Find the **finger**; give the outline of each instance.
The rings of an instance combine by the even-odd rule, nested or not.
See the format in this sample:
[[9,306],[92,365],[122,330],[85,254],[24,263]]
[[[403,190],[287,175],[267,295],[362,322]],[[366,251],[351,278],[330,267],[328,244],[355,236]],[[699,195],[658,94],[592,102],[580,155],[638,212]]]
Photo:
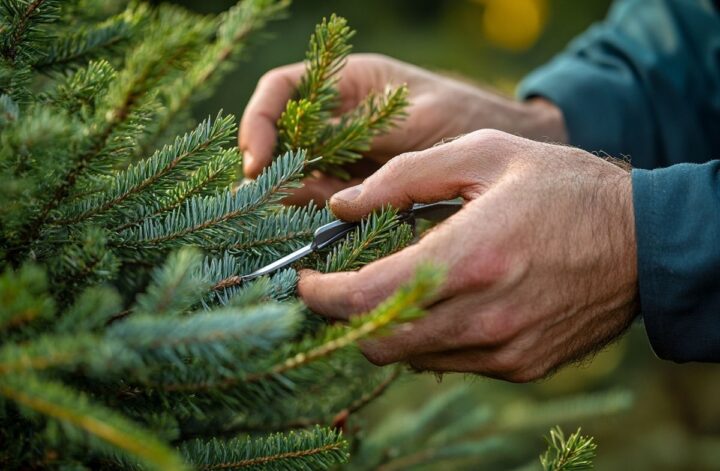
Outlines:
[[[369,264],[355,272],[332,273],[324,274],[308,271],[301,274],[298,289],[300,295],[311,309],[332,318],[347,319],[350,315],[370,310],[413,276],[419,264],[428,262],[447,267],[450,273],[440,289],[437,299],[442,299],[462,293],[470,285],[475,292],[489,289],[505,278],[505,260],[497,255],[485,241],[491,237],[483,238],[482,234],[491,231],[491,227],[480,227],[472,207],[485,201],[477,200],[469,203],[460,211],[426,233],[416,244]],[[467,231],[479,233],[476,243],[465,246],[466,250],[457,250],[458,240],[467,240]],[[508,281],[501,286],[511,286]],[[489,290],[494,293],[501,291]]]
[[501,347],[496,349],[478,349],[478,348],[420,355],[409,360],[410,367],[418,371],[472,373],[513,382],[527,382],[542,378],[549,372],[544,364],[528,364],[523,357],[529,354],[523,347]]
[[464,373],[474,373],[497,378],[504,378],[505,375],[513,373],[504,365],[496,363],[495,356],[497,352],[490,349],[481,349],[473,348],[471,349],[424,354],[409,359],[408,364],[416,371],[451,372]]
[[509,316],[507,311],[492,302],[492,296],[484,292],[456,296],[441,302],[428,309],[426,315],[415,321],[398,326],[388,335],[363,341],[361,345],[364,354],[375,364],[383,365],[406,360],[421,355],[475,347],[493,348],[510,342],[521,333],[519,320]]
[[301,271],[298,286],[298,293],[307,306],[315,312],[336,319],[346,319],[355,314],[369,311],[395,291],[402,284],[410,280],[421,260],[427,258],[420,243],[363,267],[360,271],[322,274],[318,272],[307,270]]
[[[244,153],[244,166],[245,176],[255,178],[272,159],[277,137],[276,123],[286,106],[287,101],[291,99],[306,68],[305,63],[296,63],[274,69],[264,75],[260,80],[243,114],[240,125],[239,136],[239,147]],[[376,82],[384,80],[376,72],[378,67],[368,62],[368,58],[362,55],[355,55],[350,57],[346,66],[341,73],[337,86],[341,98],[337,112],[342,113],[355,108],[358,104],[370,91],[381,87]]]
[[318,207],[324,207],[328,199],[336,192],[353,185],[359,184],[362,180],[361,178],[355,178],[347,181],[334,177],[324,175],[319,177],[311,177],[303,180],[303,187],[291,191],[290,195],[283,199],[282,203],[286,205],[304,205],[311,201],[315,202]]
[[277,138],[276,123],[285,108],[287,102],[294,94],[297,84],[305,70],[303,62],[274,69],[263,76],[260,80],[243,114],[240,125],[239,134],[239,147],[244,153],[243,163],[245,175],[251,178],[257,177],[265,166],[271,163]]
[[330,203],[333,212],[343,220],[359,220],[374,210],[389,204],[399,209],[406,209],[414,203],[431,202],[459,197],[472,200],[497,180],[504,170],[507,160],[503,148],[507,153],[508,148],[496,139],[495,130],[488,133],[480,131],[462,137],[454,141],[419,152],[404,154],[392,159],[373,175],[366,179],[362,185],[346,189],[331,198]]
[[426,114],[428,109],[432,109],[433,105],[427,103],[428,99],[423,96],[415,96],[411,95],[409,99],[410,103],[406,110],[407,117],[397,122],[395,126],[387,132],[373,137],[370,148],[364,155],[379,160],[385,158],[384,163],[400,153],[424,150],[445,138],[454,136],[448,136],[450,131],[440,128],[428,129],[428,123]]

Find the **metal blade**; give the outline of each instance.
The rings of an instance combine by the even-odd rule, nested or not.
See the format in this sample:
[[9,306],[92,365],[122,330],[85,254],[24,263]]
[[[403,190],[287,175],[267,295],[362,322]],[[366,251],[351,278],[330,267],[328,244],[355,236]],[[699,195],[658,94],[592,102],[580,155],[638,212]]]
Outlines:
[[417,219],[422,219],[434,222],[438,222],[446,219],[462,209],[463,205],[463,201],[460,198],[455,200],[449,200],[426,204],[415,204],[410,212],[413,217]]
[[266,275],[270,274],[278,270],[288,267],[299,260],[313,252],[313,247],[309,244],[265,266],[247,275],[243,275],[242,278],[245,281],[254,279]]
[[[241,277],[243,281],[251,280],[288,267],[299,260],[315,251],[324,249],[343,239],[346,235],[357,227],[360,223],[337,220],[320,227],[315,231],[313,242],[247,275]],[[399,221],[414,224],[414,218],[438,221],[445,219],[460,210],[463,204],[463,200],[451,200],[427,204],[415,204],[410,211],[398,214]]]

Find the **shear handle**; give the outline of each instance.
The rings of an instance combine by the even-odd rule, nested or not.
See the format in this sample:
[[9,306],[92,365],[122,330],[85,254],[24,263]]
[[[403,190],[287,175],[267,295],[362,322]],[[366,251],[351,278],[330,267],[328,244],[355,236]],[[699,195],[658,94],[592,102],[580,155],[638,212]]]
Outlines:
[[[414,219],[421,219],[433,221],[440,221],[447,218],[462,208],[463,203],[460,199],[426,204],[414,204],[411,210],[404,212],[398,214],[398,219],[403,222],[412,223]],[[331,245],[339,240],[359,226],[360,222],[349,222],[340,220],[336,220],[320,227],[314,232],[314,236],[311,248],[314,250],[321,250]]]

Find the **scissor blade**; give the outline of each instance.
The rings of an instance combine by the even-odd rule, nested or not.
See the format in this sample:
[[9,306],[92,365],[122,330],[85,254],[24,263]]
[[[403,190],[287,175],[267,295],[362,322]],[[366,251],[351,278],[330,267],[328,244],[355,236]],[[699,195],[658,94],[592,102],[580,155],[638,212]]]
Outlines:
[[313,247],[309,244],[271,263],[247,275],[242,276],[243,280],[251,280],[266,275],[270,274],[276,271],[287,267],[313,252]]
[[449,200],[426,204],[415,204],[410,212],[415,218],[427,220],[433,222],[439,222],[444,220],[456,213],[463,207],[463,201],[459,199],[454,200]]

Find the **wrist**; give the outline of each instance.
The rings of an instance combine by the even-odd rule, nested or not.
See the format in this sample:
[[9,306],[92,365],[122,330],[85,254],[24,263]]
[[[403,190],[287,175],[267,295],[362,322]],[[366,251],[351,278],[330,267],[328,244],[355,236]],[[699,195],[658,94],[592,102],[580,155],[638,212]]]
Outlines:
[[639,307],[638,300],[638,274],[637,251],[632,183],[631,173],[624,168],[614,169],[618,176],[608,178],[605,190],[607,202],[604,206],[608,213],[612,212],[614,216],[608,216],[609,226],[616,228],[614,239],[609,241],[607,248],[609,252],[605,257],[609,260],[614,260],[613,269],[618,281],[623,281],[618,292],[619,300],[625,305],[625,309],[621,310],[628,319],[632,319],[637,315]]
[[569,140],[562,111],[560,108],[550,101],[541,97],[535,97],[518,103],[522,110],[519,124],[523,129],[523,135],[528,138],[540,141],[567,144]]
[[560,108],[550,101],[541,97],[536,97],[523,101],[516,101],[494,93],[489,93],[483,90],[478,90],[472,115],[473,117],[469,126],[473,130],[488,128],[492,128],[536,141],[568,144],[568,139],[563,114]]

